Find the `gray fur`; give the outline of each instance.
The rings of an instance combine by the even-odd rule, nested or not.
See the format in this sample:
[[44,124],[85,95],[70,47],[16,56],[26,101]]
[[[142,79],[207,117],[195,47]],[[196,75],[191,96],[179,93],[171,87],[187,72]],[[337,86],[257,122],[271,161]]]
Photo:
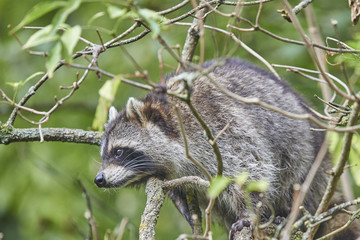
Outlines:
[[[255,105],[237,102],[222,93],[212,85],[207,77],[201,76],[194,81],[192,87],[192,102],[216,136],[232,118],[231,126],[217,140],[223,159],[224,170],[223,175],[234,176],[244,171],[248,171],[251,180],[265,179],[270,182],[269,188],[263,199],[273,206],[277,215],[286,216],[290,211],[294,184],[303,182],[324,138],[324,133],[310,130],[313,126],[308,121],[291,119]],[[116,187],[142,183],[150,176],[156,176],[166,179],[172,179],[184,176],[204,176],[198,168],[187,158],[176,115],[173,108],[168,104],[167,100],[177,104],[181,110],[189,145],[190,153],[196,160],[202,163],[212,175],[216,175],[217,165],[215,156],[202,128],[190,112],[185,103],[173,97],[165,97],[150,93],[144,100],[129,99],[126,109],[122,111],[107,125],[102,142],[102,151],[103,163],[99,172],[104,178],[101,187]],[[309,113],[305,103],[287,84],[265,71],[238,59],[228,59],[225,65],[219,66],[211,73],[220,85],[243,97],[255,97],[291,113]],[[229,230],[236,220],[250,216],[244,204],[243,194],[237,185],[230,185],[219,197],[214,207],[213,214],[219,223]],[[321,198],[327,179],[325,172],[327,162],[324,162],[315,178],[305,203],[306,209],[313,213]],[[131,155],[116,158],[113,153],[115,148],[130,148],[141,153],[137,159],[131,159]],[[193,188],[203,209],[207,205],[206,189]],[[256,194],[252,194],[252,199],[255,204],[261,198]],[[137,164],[144,166],[140,172],[133,167]],[[215,61],[205,62],[204,67],[210,67]],[[169,78],[167,83],[174,83],[174,76]],[[176,85],[169,84],[168,89],[176,88]],[[180,195],[176,198],[173,191],[171,197],[178,200]],[[268,216],[268,212],[264,209],[263,216]]]

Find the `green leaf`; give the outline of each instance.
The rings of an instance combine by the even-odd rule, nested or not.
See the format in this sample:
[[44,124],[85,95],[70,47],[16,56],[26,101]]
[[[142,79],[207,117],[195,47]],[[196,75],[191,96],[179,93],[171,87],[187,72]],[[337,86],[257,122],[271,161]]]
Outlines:
[[69,0],[62,10],[57,12],[55,16],[52,21],[52,33],[55,33],[62,24],[64,24],[69,15],[77,9],[79,8],[81,1],[82,0]]
[[127,9],[122,9],[112,5],[109,5],[107,9],[109,15],[111,19],[119,18],[123,16],[127,13]]
[[41,44],[42,44],[57,40],[59,37],[58,35],[51,33],[53,27],[50,25],[47,26],[39,30],[30,36],[30,37],[24,45],[23,48],[26,49],[37,46]]
[[159,21],[157,22],[161,22],[165,20],[166,20],[166,18],[154,11],[149,9],[139,9],[139,11],[138,11],[140,15],[141,16],[146,19],[153,19]]
[[250,181],[246,186],[246,191],[249,192],[263,192],[267,191],[267,190],[269,186],[269,182],[266,180],[253,180],[255,181]]
[[92,126],[92,128],[96,130],[103,131],[104,129],[104,125],[107,121],[108,113],[109,109],[113,102],[118,88],[121,81],[122,76],[118,76],[110,80],[107,80],[104,85],[100,88],[99,93],[99,99],[95,115]]
[[150,27],[152,35],[152,36],[155,40],[160,33],[160,24],[157,22],[151,19],[149,19],[147,20],[150,25]]
[[90,26],[94,20],[95,20],[105,15],[105,13],[103,12],[99,12],[97,13],[90,18],[87,23],[88,26]]
[[236,184],[239,184],[237,185],[243,186],[248,179],[249,175],[249,172],[245,171],[236,176],[234,180]]
[[211,180],[211,183],[207,191],[207,195],[211,198],[215,198],[231,183],[231,179],[229,177],[223,176],[217,176]]
[[17,31],[27,24],[37,19],[53,10],[54,10],[61,7],[66,6],[67,1],[51,1],[47,2],[41,2],[37,4],[27,13],[23,19],[12,31],[12,33],[13,33]]
[[77,25],[73,27],[66,30],[63,34],[61,38],[65,52],[65,61],[69,63],[70,62],[72,61],[72,57],[74,49],[78,41],[81,34],[81,27]]
[[22,86],[32,79],[40,75],[44,75],[46,73],[42,72],[37,72],[33,74],[23,81],[20,83],[22,83],[21,86]]
[[19,88],[21,86],[21,82],[6,82],[6,84],[14,88],[15,89]]
[[23,81],[15,82],[6,82],[7,85],[11,86],[15,89],[19,88],[17,87],[22,87],[24,85],[29,81],[37,76],[45,74],[44,72],[37,72],[33,74]]
[[160,23],[161,19],[158,14],[154,11],[147,9],[139,9],[139,13],[142,18],[149,24],[149,28],[151,29],[153,38],[155,38],[159,35],[160,31]]
[[160,32],[161,29],[165,29],[169,27],[168,26],[163,24],[163,23],[166,19],[164,16],[160,15],[156,12],[152,10],[148,9],[139,9],[139,14],[149,25],[150,30],[151,28],[153,38],[156,38]]
[[65,22],[68,16],[80,6],[81,0],[71,0],[67,2],[66,3],[62,10],[58,11],[52,21],[52,24],[47,26],[44,28],[34,33],[28,40],[23,47],[25,48],[29,48],[53,41],[58,39],[59,37],[56,33],[59,27],[65,24]]
[[47,71],[49,75],[49,78],[52,78],[53,76],[54,71],[56,68],[58,64],[61,59],[61,54],[62,46],[60,42],[57,42],[55,46],[51,49],[48,56],[46,60],[46,64]]

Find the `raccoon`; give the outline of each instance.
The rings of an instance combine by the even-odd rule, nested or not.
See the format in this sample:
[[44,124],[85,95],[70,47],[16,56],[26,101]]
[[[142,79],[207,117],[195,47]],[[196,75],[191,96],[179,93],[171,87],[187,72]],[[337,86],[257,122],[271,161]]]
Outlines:
[[[276,215],[286,217],[290,212],[293,196],[293,185],[303,182],[320,148],[325,136],[324,132],[310,130],[314,127],[309,121],[292,119],[254,104],[247,104],[235,101],[223,93],[211,83],[206,75],[200,75],[191,85],[191,101],[215,136],[231,121],[229,127],[219,137],[217,141],[223,160],[223,175],[233,177],[245,171],[249,173],[249,180],[266,180],[270,184],[267,191],[262,197],[257,193],[251,193],[251,200],[254,204],[260,201],[266,202],[272,206]],[[150,176],[168,180],[188,176],[199,176],[206,179],[205,174],[186,157],[184,144],[179,125],[179,120],[172,105],[176,104],[181,111],[181,116],[187,137],[190,154],[207,169],[212,176],[217,175],[217,161],[203,129],[184,102],[172,96],[152,92],[141,100],[130,98],[125,109],[119,112],[112,108],[109,113],[109,120],[103,135],[101,147],[102,165],[94,181],[98,187],[108,188],[134,186],[145,183]],[[214,59],[203,64],[204,69],[211,69],[210,75],[221,86],[242,97],[253,97],[291,113],[301,114],[310,112],[305,101],[284,82],[268,72],[239,59],[226,59],[225,64],[214,67],[219,61]],[[243,193],[239,186],[231,183],[217,199],[212,212],[213,219],[228,230],[237,222],[249,218],[249,211],[246,206]],[[307,210],[314,213],[325,189],[328,178],[324,171],[329,168],[329,161],[323,161],[305,200],[304,205]],[[169,196],[191,225],[184,187],[170,191]],[[206,189],[194,186],[188,186],[198,198],[200,208],[204,209],[208,203]],[[172,74],[167,77],[167,90],[179,90],[179,77]],[[270,210],[265,208],[261,213],[262,218],[270,217]],[[247,221],[239,223],[246,225]]]

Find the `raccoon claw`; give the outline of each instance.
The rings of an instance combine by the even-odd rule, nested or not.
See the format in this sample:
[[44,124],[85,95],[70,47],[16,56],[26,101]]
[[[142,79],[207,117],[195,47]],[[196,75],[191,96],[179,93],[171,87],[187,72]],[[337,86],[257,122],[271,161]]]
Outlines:
[[276,216],[273,222],[274,224],[278,225],[284,222],[286,218],[285,217],[277,216]]
[[229,234],[229,240],[234,240],[235,233],[240,231],[245,227],[249,227],[247,228],[253,229],[254,227],[253,223],[248,219],[246,218],[242,218],[244,219],[241,219],[232,224]]

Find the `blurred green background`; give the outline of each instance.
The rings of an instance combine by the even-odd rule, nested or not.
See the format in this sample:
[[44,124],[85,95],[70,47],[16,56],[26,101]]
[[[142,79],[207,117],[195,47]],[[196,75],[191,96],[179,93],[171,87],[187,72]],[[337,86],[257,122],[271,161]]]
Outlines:
[[[116,231],[123,217],[129,219],[126,229],[124,239],[136,239],[140,219],[145,203],[144,191],[132,189],[102,190],[93,185],[93,179],[101,163],[99,147],[79,144],[61,143],[38,143],[15,143],[5,146],[0,144],[0,231],[8,239],[82,239],[79,232],[88,233],[87,221],[84,216],[86,209],[86,201],[77,180],[81,180],[88,192],[92,202],[93,211],[101,240],[107,230]],[[40,0],[0,0],[0,86],[9,96],[14,97],[13,88],[6,83],[23,81],[34,73],[45,70],[43,57],[34,56],[23,51],[15,39],[9,34],[8,25],[16,26],[26,14]],[[107,78],[101,83],[92,72],[76,93],[55,112],[43,127],[61,127],[87,129],[91,128],[99,96],[98,91]],[[272,63],[292,65],[314,69],[305,48],[280,42],[260,33],[240,33],[239,38]],[[105,41],[112,38],[102,29],[112,29],[116,22],[106,15],[107,4],[112,1],[84,1],[79,9],[68,18],[67,23],[72,26],[77,24],[83,27],[82,36],[96,43],[100,44],[95,28],[99,28]],[[322,35],[336,37],[330,20],[337,19],[341,41],[349,41],[359,29],[350,24],[350,11],[346,1],[335,1],[319,0],[313,4]],[[70,86],[75,79],[77,70],[64,67],[55,73],[55,77],[47,81],[31,99],[26,106],[46,111],[55,103],[54,96],[58,98],[67,94],[67,90],[59,90],[59,86]],[[160,77],[158,64],[157,52],[161,47],[149,34],[145,38],[124,47],[149,74],[151,80],[156,81]],[[168,199],[158,220],[157,239],[174,239],[182,233],[190,233],[190,229]],[[283,20],[276,10],[282,8],[279,1],[265,4],[260,20],[261,26],[281,36],[300,40],[290,23]],[[99,67],[114,74],[134,73],[136,69],[120,48],[113,48],[102,54],[99,59]],[[206,59],[223,56],[234,47],[234,43],[222,35],[206,31]],[[294,74],[278,69],[280,74],[316,107],[322,106],[311,98],[315,93],[320,94],[316,84]],[[170,46],[183,45],[187,32],[187,27],[172,25],[170,29],[161,33]],[[129,96],[142,97],[146,92],[121,83],[114,104],[117,108],[122,108]],[[151,0],[136,1],[140,7],[159,11],[175,5],[175,1]],[[206,23],[221,28],[226,28],[229,19],[211,14]],[[260,62],[242,49],[238,48],[234,55],[252,62],[264,68]],[[0,102],[0,122],[6,122],[11,112],[11,107]],[[49,24],[54,14],[52,12],[31,23],[30,26],[45,26]],[[243,7],[242,15],[254,20],[257,12],[257,6]],[[29,87],[37,81],[35,77],[18,91],[15,98],[18,102]],[[17,33],[18,38],[24,43],[34,31],[30,30],[22,30]],[[115,30],[119,34],[134,23],[127,19]],[[17,117],[14,126],[18,128],[33,126]],[[226,239],[226,233],[215,227],[215,239]],[[98,12],[104,12],[104,16],[97,19],[89,26],[87,21]],[[175,62],[168,54],[163,53],[164,61],[175,66]],[[339,67],[333,67],[329,72],[341,77]],[[305,16],[301,13],[298,18],[306,28]],[[232,8],[224,7],[219,10],[230,12]],[[76,49],[81,50],[85,44],[79,43]],[[180,13],[172,13],[168,17],[174,17]],[[43,46],[44,50],[50,48],[51,44]],[[40,120],[32,115],[26,115],[35,120]],[[86,64],[86,60],[79,60],[79,63]],[[294,5],[299,1],[289,1]],[[191,22],[190,17],[183,21]],[[190,10],[190,5],[184,9]],[[169,67],[166,72],[172,71]]]

